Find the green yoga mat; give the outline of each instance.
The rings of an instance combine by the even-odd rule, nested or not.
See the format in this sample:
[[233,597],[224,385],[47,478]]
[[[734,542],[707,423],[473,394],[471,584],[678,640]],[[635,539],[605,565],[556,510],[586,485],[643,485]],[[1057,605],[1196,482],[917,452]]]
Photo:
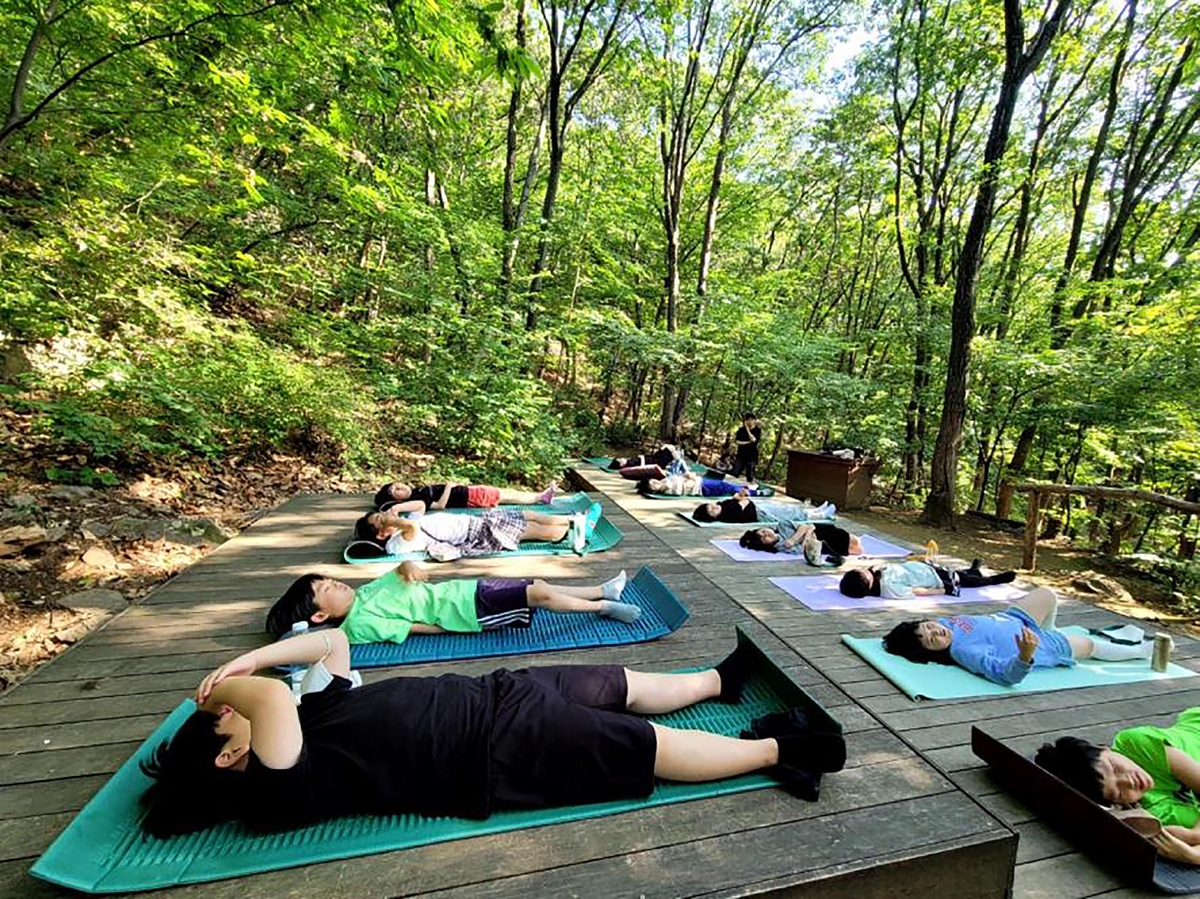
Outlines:
[[[422,561],[429,557],[423,552],[388,555],[384,554],[378,545],[369,541],[351,541],[344,550],[344,561],[351,564],[364,564],[382,562]],[[564,555],[574,553],[573,546],[569,539],[555,543],[539,541],[524,541],[516,550],[469,557],[482,558],[491,556],[544,555]],[[602,516],[585,545],[584,554],[609,550],[623,539],[623,532]]]
[[[31,874],[54,883],[92,893],[135,891],[244,876],[259,872],[637,810],[678,802],[765,788],[774,782],[758,773],[706,784],[657,783],[652,795],[644,799],[544,810],[500,812],[483,821],[412,816],[352,817],[276,834],[251,833],[232,823],[161,841],[142,832],[139,798],[150,782],[137,766],[161,740],[172,735],[194,708],[187,699],[109,780],[34,865]],[[792,706],[803,706],[813,722],[840,732],[840,724],[751,644],[758,659],[740,703],[733,706],[709,702],[650,719],[663,724],[736,736],[755,717]],[[398,888],[404,876],[401,864],[395,873]],[[739,632],[739,642],[750,642]]]
[[[950,699],[1051,691],[1197,676],[1195,672],[1174,663],[1169,664],[1167,671],[1159,673],[1151,670],[1146,659],[1120,662],[1080,661],[1073,667],[1038,668],[1033,670],[1018,684],[1011,686],[999,685],[959,667],[936,664],[917,664],[886,652],[879,638],[857,638],[842,634],[843,642],[912,699]],[[1066,627],[1060,631],[1087,636],[1086,628]]]

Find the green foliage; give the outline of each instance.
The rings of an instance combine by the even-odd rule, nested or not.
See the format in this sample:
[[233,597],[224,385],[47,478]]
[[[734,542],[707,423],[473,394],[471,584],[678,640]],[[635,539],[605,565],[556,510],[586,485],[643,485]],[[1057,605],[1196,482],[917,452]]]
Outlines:
[[[985,0],[931,7],[895,0],[874,5],[860,55],[837,70],[826,65],[841,25],[867,12],[854,4],[772,4],[735,91],[723,41],[750,35],[745,4],[716,2],[707,44],[694,57],[685,46],[698,4],[623,5],[613,51],[577,95],[616,5],[563,4],[563,34],[582,41],[563,91],[574,97],[555,202],[542,221],[549,175],[548,35],[533,6],[518,41],[515,5],[490,2],[166,2],[152,8],[103,2],[65,5],[34,55],[21,104],[30,117],[0,139],[0,348],[29,355],[32,372],[11,371],[3,401],[35,412],[51,446],[83,461],[52,466],[46,477],[87,482],[161,456],[176,459],[286,449],[360,470],[391,469],[393,448],[433,455],[432,472],[458,478],[538,480],[571,455],[676,438],[719,452],[746,407],[764,417],[767,449],[842,443],[873,448],[912,499],[923,490],[942,398],[958,250],[973,198],[1002,56],[1002,6]],[[1021,435],[1032,429],[1023,477],[1134,484],[1182,495],[1200,464],[1200,310],[1195,179],[1197,68],[1193,60],[1168,79],[1196,13],[1155,0],[1137,6],[1129,57],[1069,273],[1063,270],[1080,184],[1095,148],[1128,7],[1079,7],[1022,93],[976,294],[977,322],[958,484],[983,506],[993,499]],[[680,207],[677,328],[667,327],[660,99],[678,87],[693,57],[699,80]],[[0,9],[0,95],[11,98],[38,6]],[[716,162],[724,164],[707,282],[699,284],[705,225]],[[1141,183],[1125,187],[1159,99],[1164,118]],[[523,223],[505,231],[502,188],[511,161],[511,213],[525,200]],[[1154,521],[1144,541],[1164,551],[1175,535]],[[1120,227],[1110,265],[1097,257],[1107,236]],[[1089,513],[1076,509],[1073,527],[1086,540]],[[507,154],[510,103],[515,148]]]

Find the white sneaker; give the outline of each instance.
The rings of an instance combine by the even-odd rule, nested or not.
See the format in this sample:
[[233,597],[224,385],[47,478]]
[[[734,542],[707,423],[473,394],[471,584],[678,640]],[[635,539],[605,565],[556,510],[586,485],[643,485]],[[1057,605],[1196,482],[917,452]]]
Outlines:
[[615,601],[619,599],[627,583],[627,574],[624,569],[617,576],[602,584],[602,595],[603,599]]

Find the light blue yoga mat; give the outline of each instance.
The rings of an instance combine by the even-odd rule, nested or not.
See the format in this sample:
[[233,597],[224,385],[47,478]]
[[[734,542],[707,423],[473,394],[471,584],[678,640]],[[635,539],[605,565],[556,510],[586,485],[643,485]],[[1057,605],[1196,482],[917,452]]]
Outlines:
[[[482,821],[409,815],[347,817],[289,831],[260,834],[231,823],[160,841],[142,831],[139,798],[151,781],[138,766],[162,740],[171,736],[195,708],[191,700],[185,700],[98,792],[33,866],[30,873],[47,881],[95,894],[144,890],[244,876],[248,874],[650,808],[671,803],[771,787],[775,781],[760,773],[707,783],[656,783],[652,794],[644,799],[549,809],[499,812]],[[711,701],[650,719],[660,724],[735,736],[756,717],[799,705],[814,723],[840,734],[842,725],[788,677],[739,631],[739,644],[748,643],[753,660],[741,702],[733,706]],[[394,891],[402,893],[405,875],[402,860],[396,864]],[[356,895],[352,882],[340,893]]]
[[[749,530],[759,526],[772,526],[782,519],[802,519],[808,523],[834,523],[835,518],[819,518],[803,519],[804,511],[801,507],[775,502],[755,502],[758,521],[734,523],[726,522],[700,522],[693,517],[694,509],[688,511],[676,510],[675,514],[697,527],[708,528],[737,528]],[[703,498],[694,497],[693,499],[702,500]]]
[[688,618],[688,610],[665,584],[648,568],[642,568],[621,593],[621,601],[638,606],[643,612],[635,622],[627,623],[586,613],[557,613],[538,608],[529,628],[503,628],[480,633],[413,635],[401,643],[371,643],[351,646],[351,664],[353,668],[389,667],[399,665],[636,643],[655,640],[678,629]]
[[[1170,662],[1167,672],[1152,672],[1148,659],[1119,662],[1079,661],[1074,667],[1036,668],[1015,686],[1002,686],[958,667],[933,663],[917,664],[886,652],[880,638],[858,638],[842,634],[843,642],[912,699],[950,699],[1052,691],[1146,681],[1193,677],[1197,673]],[[1087,634],[1086,629],[1075,627],[1060,628],[1063,633]]]

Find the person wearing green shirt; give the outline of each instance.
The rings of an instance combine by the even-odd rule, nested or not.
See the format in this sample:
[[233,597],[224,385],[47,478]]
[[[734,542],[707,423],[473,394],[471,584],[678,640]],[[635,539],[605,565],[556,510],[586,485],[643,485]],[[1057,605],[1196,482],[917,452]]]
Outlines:
[[1173,860],[1200,865],[1200,731],[1200,706],[1183,711],[1169,728],[1147,725],[1128,728],[1117,733],[1109,747],[1099,746],[1075,737],[1063,737],[1042,746],[1034,759],[1037,763],[1097,803],[1108,806],[1138,806],[1162,822],[1162,832],[1152,839],[1163,856]]
[[618,601],[627,581],[625,571],[601,586],[570,587],[529,579],[456,579],[432,583],[417,563],[403,562],[398,568],[356,589],[344,583],[315,574],[304,575],[274,604],[267,617],[267,630],[277,639],[302,620],[312,624],[339,624],[351,644],[404,641],[411,634],[474,633],[508,627],[529,627],[536,609],[594,614],[632,624],[641,615],[639,606]]

